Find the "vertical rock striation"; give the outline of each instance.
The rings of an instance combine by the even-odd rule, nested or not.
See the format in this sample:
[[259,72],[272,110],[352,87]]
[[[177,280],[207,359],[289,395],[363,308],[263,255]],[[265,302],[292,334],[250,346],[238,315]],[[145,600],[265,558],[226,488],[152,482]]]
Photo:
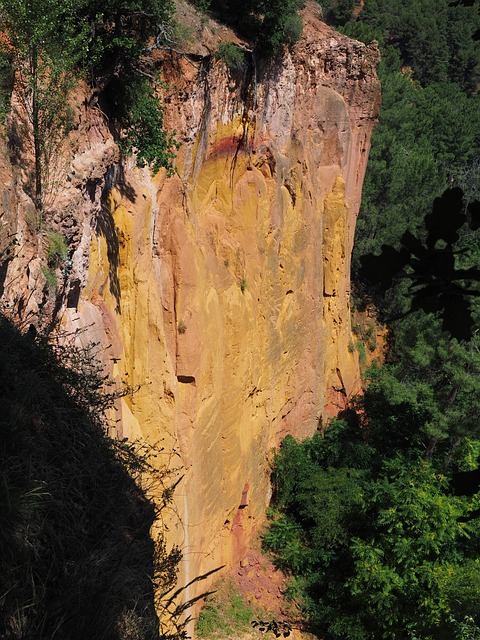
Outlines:
[[[242,73],[228,71],[223,62],[210,55],[183,55],[164,51],[162,69],[168,88],[166,122],[182,143],[177,160],[178,174],[168,180],[161,171],[155,178],[127,163],[121,171],[116,148],[99,113],[81,113],[69,185],[58,198],[57,211],[70,212],[73,253],[60,302],[50,305],[67,329],[88,327],[83,339],[93,339],[101,345],[113,377],[140,389],[118,403],[118,432],[163,443],[171,465],[183,469],[176,502],[181,521],[171,535],[185,548],[182,579],[186,582],[222,564],[231,565],[242,557],[250,536],[262,522],[269,499],[269,453],[288,432],[301,437],[312,434],[321,418],[338,410],[359,386],[356,356],[350,352],[349,262],[372,129],[377,116],[380,92],[375,70],[379,57],[377,48],[346,39],[320,21],[315,2],[304,10],[304,37],[280,60],[265,64],[251,57]],[[10,276],[17,270],[32,315],[43,305],[31,276],[41,280],[40,268],[29,257],[29,276],[19,275],[26,258],[19,255],[9,263]],[[194,583],[185,595],[193,598],[206,584]],[[18,305],[12,282],[8,293],[11,305]],[[65,230],[62,214],[55,223]]]

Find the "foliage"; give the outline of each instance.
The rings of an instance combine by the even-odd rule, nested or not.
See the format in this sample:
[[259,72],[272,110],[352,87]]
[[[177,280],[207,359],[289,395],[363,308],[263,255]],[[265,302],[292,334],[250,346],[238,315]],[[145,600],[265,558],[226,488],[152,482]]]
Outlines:
[[37,211],[41,212],[45,204],[46,192],[52,184],[52,161],[58,154],[63,138],[70,129],[72,120],[68,97],[73,86],[73,69],[85,53],[87,40],[85,27],[74,20],[76,5],[72,0],[45,3],[38,0],[1,0],[0,5],[0,27],[5,36],[2,42],[3,54],[11,59],[17,71],[15,87],[23,109],[19,115],[27,118],[22,127],[31,143],[34,160],[33,184],[30,188]]
[[[377,449],[376,431],[370,432],[370,424],[379,417],[369,417],[361,428],[335,422],[322,439],[320,435],[299,444],[290,437],[285,440],[275,462],[274,475],[278,513],[264,537],[264,546],[274,552],[278,565],[296,577],[302,607],[314,628],[341,639],[406,638],[409,634],[424,638],[451,638],[450,619],[452,614],[460,617],[478,609],[478,595],[475,588],[468,590],[465,586],[478,584],[480,566],[477,559],[480,530],[478,520],[467,517],[479,504],[478,494],[470,499],[452,495],[449,489],[449,473],[432,459],[422,458],[406,444],[399,443],[395,433],[386,429]],[[292,546],[296,543],[297,551],[292,556]]]
[[301,0],[212,0],[212,7],[219,11],[223,19],[234,26],[249,37],[265,55],[270,56],[279,52],[283,46],[293,44],[300,38],[302,30],[302,22],[297,10],[301,7]]
[[45,282],[48,289],[55,289],[58,282],[57,274],[45,265],[41,265],[41,270],[45,278]]
[[368,0],[356,20],[347,24],[343,30],[348,35],[367,42],[377,39],[382,55],[379,73],[382,84],[382,104],[378,125],[374,131],[362,199],[352,264],[355,279],[361,255],[378,252],[384,243],[398,249],[398,242],[405,229],[417,235],[434,199],[456,180],[474,160],[480,140],[480,122],[479,97],[476,90],[480,68],[480,48],[472,37],[480,25],[480,16],[476,6],[455,6],[446,0],[392,0]]
[[[150,536],[150,527],[166,507],[170,494],[168,472],[161,469],[154,476],[150,452],[125,441],[115,441],[108,437],[105,413],[117,395],[105,388],[106,382],[90,349],[76,350],[70,343],[51,345],[31,331],[22,336],[4,317],[0,317],[0,387],[2,391],[2,429],[0,435],[0,603],[0,636],[6,640],[47,638],[124,640],[128,638],[153,639],[159,637],[159,622],[155,612],[153,582],[164,592],[171,590],[175,583],[180,554],[178,549],[167,550],[163,539],[154,544]],[[155,492],[160,495],[164,486],[164,506],[155,506],[142,487],[147,474],[156,485]],[[161,632],[161,638],[183,638],[183,632]]]
[[253,609],[245,602],[233,581],[227,579],[217,585],[217,589],[214,593],[207,597],[196,624],[196,634],[202,638],[208,638],[223,637],[247,631],[254,615]]
[[151,86],[143,76],[131,76],[125,83],[125,78],[111,83],[110,90],[110,99],[119,127],[119,143],[124,154],[136,154],[136,162],[139,167],[150,166],[154,174],[158,172],[161,167],[165,167],[168,177],[174,174],[174,167],[175,151],[179,146],[175,139],[175,132],[168,134],[163,126],[163,109]]
[[11,52],[5,51],[5,49],[0,46],[0,122],[4,123],[6,115],[7,115],[10,109],[10,100],[14,82],[13,57]]
[[199,10],[203,12],[207,12],[210,8],[211,4],[211,0],[193,0],[193,3]]
[[457,186],[462,190],[465,202],[467,206],[474,201],[480,201],[480,156],[472,156],[465,165],[457,169],[454,175],[454,180]]
[[413,83],[409,77],[393,71],[382,76],[383,101],[379,124],[373,135],[371,152],[363,191],[361,211],[357,226],[354,255],[354,269],[358,271],[361,255],[378,252],[384,243],[398,249],[399,239],[406,228],[416,236],[421,232],[424,217],[429,213],[433,199],[440,196],[450,183],[453,175],[458,174],[476,155],[480,137],[479,96],[468,96],[455,85],[432,85],[424,89]]
[[[88,46],[88,56],[83,63],[90,72],[97,91],[103,93],[113,122],[113,128],[123,153],[136,155],[137,166],[143,167],[148,165],[155,174],[163,166],[169,176],[174,173],[173,163],[178,145],[175,139],[175,132],[169,133],[164,129],[163,110],[156,92],[162,85],[157,75],[152,72],[152,60],[148,61],[145,54],[151,48],[165,43],[171,31],[174,8],[172,0],[110,0],[100,3],[95,0],[84,0],[77,9],[77,19],[89,23],[91,35]],[[150,79],[154,80],[157,88],[153,89]]]
[[272,632],[276,638],[285,637],[289,637],[291,633],[291,628],[290,624],[284,621],[279,621],[274,619],[266,621],[265,620],[253,621],[252,624],[253,628],[257,629],[263,633],[268,632]]
[[[89,72],[92,83],[98,92],[103,92],[111,106],[113,121],[117,126],[117,134],[126,153],[136,152],[139,166],[150,165],[155,172],[163,165],[171,174],[176,141],[163,128],[163,112],[147,80],[141,58],[152,37],[158,45],[167,32],[173,13],[173,4],[168,0],[138,0],[131,2],[112,0],[100,4],[94,0],[73,1],[1,0],[0,5],[0,27],[6,35],[2,42],[3,52],[2,65],[12,62],[17,70],[15,87],[23,109],[15,114],[17,119],[25,114],[26,122],[12,122],[24,138],[26,130],[30,138],[34,159],[31,193],[38,212],[51,203],[56,171],[63,173],[62,169],[54,166],[60,155],[61,146],[73,123],[69,97],[81,69]],[[8,85],[8,74],[2,74],[2,84]]]
[[215,58],[223,60],[229,69],[235,71],[243,71],[246,67],[245,55],[239,47],[232,42],[222,42],[219,46],[215,54]]
[[464,621],[459,622],[454,619],[451,620],[451,622],[455,627],[455,640],[474,640],[480,637],[480,629],[475,622],[474,618],[471,616],[465,616]]
[[401,60],[401,66],[410,68],[414,79],[419,81],[422,86],[437,82],[454,82],[468,92],[475,92],[480,70],[480,52],[473,37],[480,24],[480,16],[475,6],[457,6],[448,0],[367,0],[356,22],[347,24],[346,32],[354,37],[363,37],[367,32],[370,39],[376,38],[383,50],[394,50],[396,59]]
[[325,0],[320,3],[322,7],[323,15],[324,19],[330,24],[337,26],[344,25],[348,22],[352,15],[355,5],[355,0]]
[[78,21],[88,23],[90,36],[88,47],[88,56],[83,63],[91,70],[95,81],[108,83],[111,78],[121,75],[125,69],[137,64],[144,49],[150,41],[161,42],[167,33],[174,14],[174,5],[172,0],[107,0],[103,3],[96,0],[80,0],[76,10]]
[[68,246],[65,239],[61,233],[52,230],[47,233],[47,260],[50,267],[56,268],[65,261],[68,255]]

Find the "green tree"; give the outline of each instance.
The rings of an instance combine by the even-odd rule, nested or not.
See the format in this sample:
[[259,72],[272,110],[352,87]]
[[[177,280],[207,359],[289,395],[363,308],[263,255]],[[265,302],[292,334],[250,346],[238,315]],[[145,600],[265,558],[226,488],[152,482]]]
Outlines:
[[414,78],[424,86],[436,82],[454,81],[469,93],[475,92],[480,70],[480,51],[472,37],[480,26],[480,17],[476,6],[458,6],[447,0],[366,0],[365,5],[356,21],[346,26],[346,32],[354,37],[361,38],[366,33],[378,40],[382,50],[393,49],[398,53],[402,66],[408,67]]
[[4,53],[12,57],[16,73],[15,90],[21,104],[20,115],[25,117],[25,126],[17,126],[20,136],[29,135],[34,160],[32,195],[37,210],[40,214],[45,206],[49,189],[52,185],[52,165],[58,156],[61,145],[72,124],[69,97],[78,77],[88,70],[96,92],[104,92],[112,107],[112,118],[117,124],[117,135],[125,153],[136,153],[139,166],[150,164],[155,171],[163,165],[171,172],[176,142],[163,128],[163,111],[148,81],[149,71],[141,58],[152,40],[158,44],[168,31],[174,7],[170,0],[139,0],[132,2],[113,0],[100,4],[95,1],[51,0],[0,0],[0,27],[6,36],[3,42]]
[[[477,519],[468,517],[479,507],[479,494],[469,499],[451,495],[448,470],[440,467],[434,459],[421,457],[418,451],[409,451],[410,443],[399,446],[395,435],[385,425],[385,438],[376,450],[375,431],[371,433],[366,425],[378,418],[369,416],[362,429],[336,422],[326,434],[298,444],[291,437],[285,440],[275,462],[274,472],[276,509],[264,538],[264,546],[274,553],[279,565],[293,576],[291,593],[295,594],[312,627],[344,640],[374,640],[379,637],[399,640],[410,637],[429,639],[451,638],[451,616],[461,618],[469,612],[478,610],[478,590],[467,585],[477,585],[480,566],[477,559],[477,551],[480,540],[480,526]],[[389,432],[392,436],[386,453]],[[354,457],[355,449],[359,450],[359,458]]]
[[424,217],[430,212],[433,199],[441,195],[450,183],[453,175],[461,173],[463,167],[468,166],[476,156],[480,137],[479,96],[468,96],[455,84],[435,84],[422,88],[408,77],[397,72],[387,72],[384,67],[382,74],[383,90],[383,103],[379,123],[373,135],[371,152],[363,190],[361,210],[357,225],[353,261],[354,275],[358,273],[360,257],[365,254],[379,252],[383,244],[398,248],[403,232],[407,229],[421,238],[425,234],[422,230]]
[[58,150],[62,140],[71,125],[71,117],[69,105],[69,95],[73,85],[75,66],[85,54],[87,42],[86,26],[75,20],[77,4],[71,0],[41,2],[37,0],[1,0],[0,5],[0,27],[5,34],[4,44],[13,58],[16,75],[15,90],[21,104],[21,116],[25,116],[27,130],[31,139],[34,163],[32,196],[38,213],[44,208],[47,187],[50,181],[50,172],[52,160]]

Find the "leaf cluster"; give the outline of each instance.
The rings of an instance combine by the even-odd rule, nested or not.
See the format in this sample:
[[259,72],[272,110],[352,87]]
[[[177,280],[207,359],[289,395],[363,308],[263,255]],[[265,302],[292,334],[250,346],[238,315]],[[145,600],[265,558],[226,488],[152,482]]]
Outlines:
[[227,66],[230,70],[240,72],[246,69],[245,53],[233,42],[225,42],[220,44],[215,54],[215,57],[224,61]]
[[480,15],[477,7],[472,2],[467,6],[445,0],[367,0],[357,19],[346,26],[347,34],[360,39],[368,38],[377,40],[382,50],[394,51],[402,66],[410,68],[414,79],[419,81],[422,86],[438,82],[453,82],[469,93],[476,91],[476,85],[480,71],[480,52],[474,37],[480,26]]
[[109,91],[110,101],[119,127],[118,134],[120,147],[125,155],[135,154],[137,166],[142,167],[149,166],[154,174],[158,172],[161,167],[165,167],[168,177],[175,173],[174,165],[175,153],[179,146],[175,138],[175,132],[168,133],[163,126],[164,116],[164,110],[152,87],[144,77],[131,75],[126,82],[124,78],[112,82]]
[[[265,548],[273,553],[278,566],[293,576],[299,603],[314,630],[333,638],[354,639],[452,638],[450,618],[452,614],[458,618],[478,610],[478,592],[468,586],[478,582],[480,566],[477,555],[480,539],[480,526],[477,520],[469,517],[479,503],[478,494],[469,499],[451,494],[449,471],[441,468],[433,458],[424,458],[408,443],[400,446],[395,431],[384,424],[384,437],[377,445],[376,430],[369,427],[378,417],[369,416],[361,426],[334,421],[324,438],[319,434],[300,444],[290,437],[283,442],[274,464],[275,508],[263,540]],[[353,455],[358,445],[359,457]]]
[[301,6],[301,0],[248,0],[244,1],[236,0],[212,0],[211,7],[219,12],[223,20],[230,24],[255,43],[259,50],[266,56],[272,56],[279,52],[283,46],[293,44],[300,38],[303,26],[301,18],[298,13]]

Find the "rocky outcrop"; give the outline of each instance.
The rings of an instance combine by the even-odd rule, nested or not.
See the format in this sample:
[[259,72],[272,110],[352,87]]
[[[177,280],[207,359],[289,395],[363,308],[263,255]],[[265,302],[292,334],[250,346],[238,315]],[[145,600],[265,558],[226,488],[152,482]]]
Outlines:
[[[349,263],[371,133],[379,108],[378,50],[350,40],[321,23],[315,3],[305,8],[303,39],[280,59],[266,64],[249,56],[247,69],[235,73],[203,49],[191,56],[165,51],[159,60],[166,83],[166,123],[181,143],[174,178],[137,169],[130,160],[121,165],[102,112],[82,105],[78,112],[78,128],[70,141],[72,152],[68,185],[58,196],[51,222],[71,240],[72,257],[59,277],[56,296],[48,290],[39,260],[31,249],[16,252],[4,273],[3,302],[29,322],[42,311],[45,325],[55,315],[67,330],[87,329],[78,339],[97,342],[113,379],[140,389],[118,403],[115,430],[121,434],[161,442],[167,462],[184,476],[176,491],[176,506],[180,519],[171,523],[172,536],[185,550],[182,581],[186,582],[224,564],[231,565],[242,557],[250,536],[263,521],[270,495],[268,463],[271,451],[288,432],[303,438],[317,429],[321,418],[339,409],[359,386],[356,356],[350,352]],[[28,202],[12,184],[3,190],[4,219],[14,209],[19,246],[26,246]],[[185,597],[194,597],[206,584],[196,583],[186,589]]]

